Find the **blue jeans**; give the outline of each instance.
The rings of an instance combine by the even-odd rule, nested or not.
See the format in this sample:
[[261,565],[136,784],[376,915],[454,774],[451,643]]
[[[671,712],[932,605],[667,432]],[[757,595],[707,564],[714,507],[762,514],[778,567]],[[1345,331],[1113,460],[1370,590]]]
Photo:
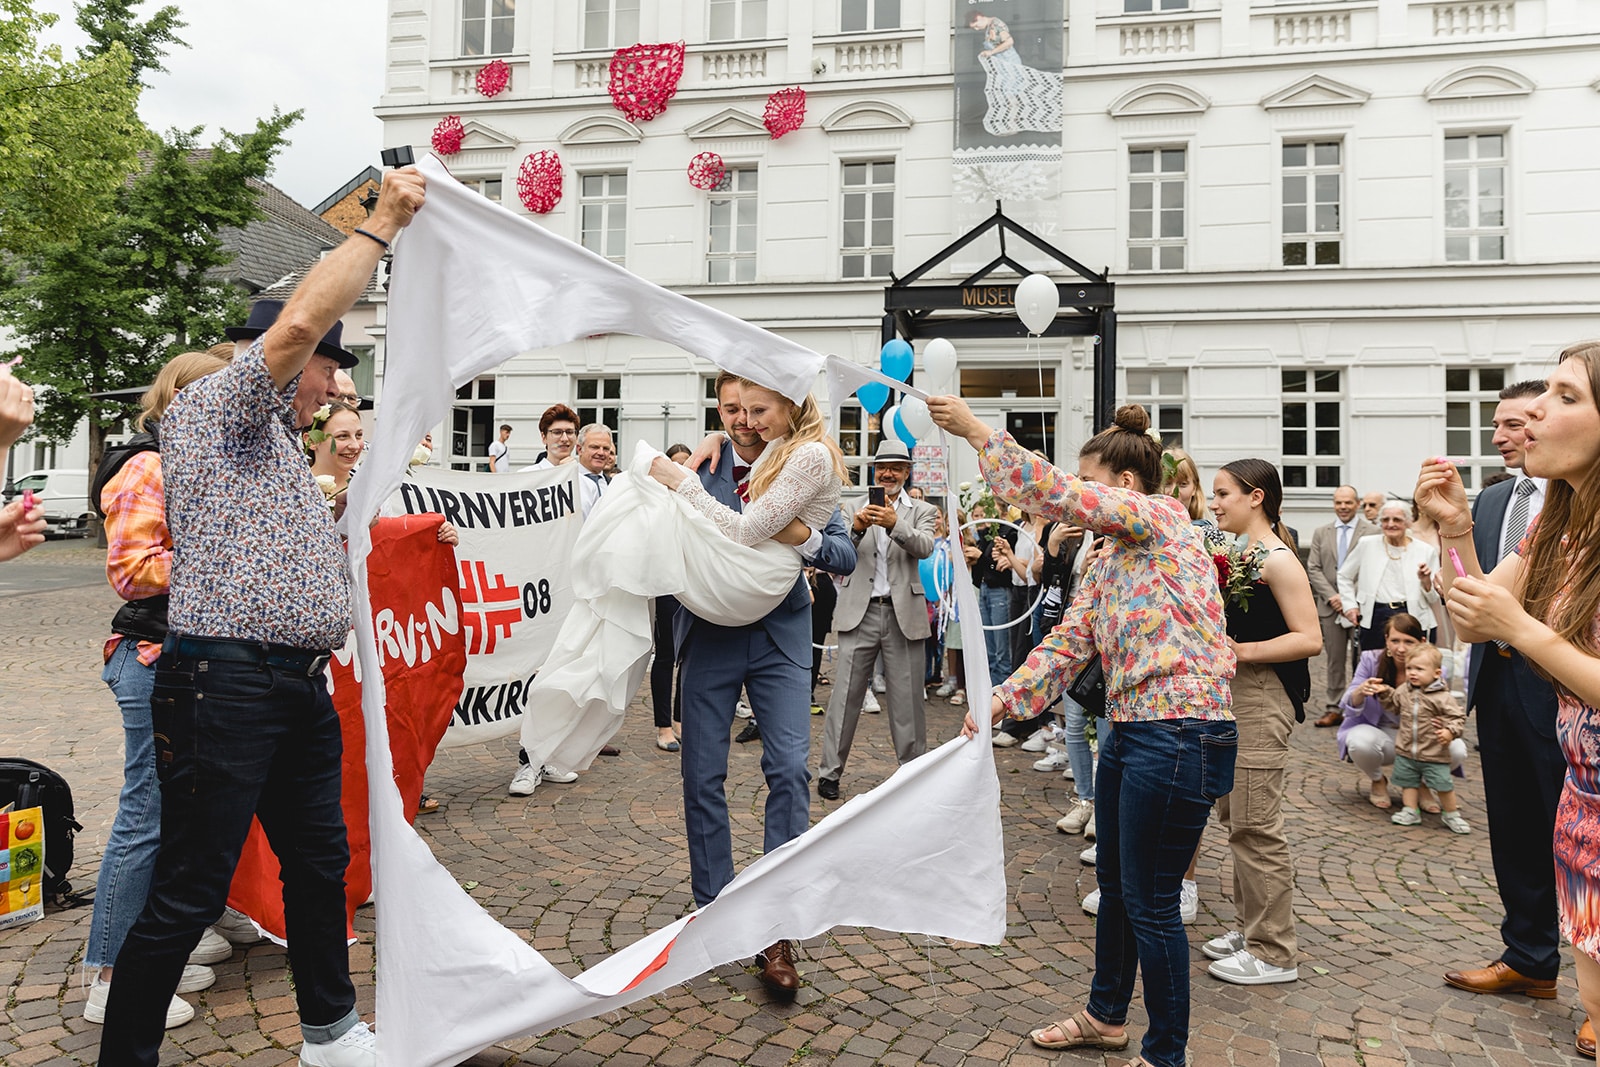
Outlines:
[[682,711],[681,772],[693,895],[698,905],[708,904],[734,876],[731,833],[725,787],[732,720],[740,689],[746,689],[761,732],[762,770],[768,788],[764,816],[764,849],[770,853],[809,828],[809,670],[786,656],[763,626],[720,627],[698,619],[682,649],[678,678]]
[[89,938],[84,957],[85,966],[96,970],[114,965],[123,942],[145,903],[160,836],[160,795],[157,777],[150,701],[156,669],[138,661],[136,640],[124,637],[107,661],[101,677],[116,697],[121,713],[125,738],[124,781],[99,872]]
[[1096,930],[1095,969],[1087,1011],[1104,1024],[1125,1025],[1137,972],[1142,972],[1149,1025],[1140,1050],[1150,1067],[1184,1067],[1189,1018],[1190,951],[1179,913],[1180,882],[1197,847],[1212,803],[1232,790],[1239,732],[1233,722],[1188,719],[1115,723],[1101,741],[1097,785],[1097,874],[1101,898]]
[[207,926],[220,918],[252,817],[257,815],[280,862],[289,956],[303,1033],[307,1041],[334,1041],[358,1021],[346,947],[345,874],[350,858],[341,804],[341,729],[323,675],[248,663],[188,658],[164,651],[156,669],[151,704],[157,772],[161,783],[161,835],[149,895],[117,958],[100,1049],[100,1067],[156,1067],[167,1008],[187,958]]
[[[984,638],[989,661],[990,685],[997,686],[1010,677],[1013,669],[1011,658],[1011,631],[1008,627],[984,630]],[[981,622],[986,626],[1003,626],[1012,619],[1012,607],[1010,586],[996,587],[983,586],[978,589],[978,594]]]
[[[1078,799],[1091,802],[1095,801],[1095,756],[1085,735],[1087,718],[1083,707],[1063,692],[1060,703],[1064,718],[1064,744],[1069,758]],[[1097,720],[1097,737],[1102,748],[1107,740],[1107,721],[1102,718]]]
[[117,799],[117,818],[112,824],[94,893],[94,918],[90,922],[90,943],[83,952],[83,966],[96,969],[116,965],[118,951],[144,906],[144,898],[150,890],[150,872],[155,869],[155,848],[162,839],[162,791],[155,780],[155,731],[150,726],[150,691],[155,685],[155,667],[139,663],[139,642],[125,636],[112,651],[101,676],[122,709],[123,756],[122,761],[122,794]]

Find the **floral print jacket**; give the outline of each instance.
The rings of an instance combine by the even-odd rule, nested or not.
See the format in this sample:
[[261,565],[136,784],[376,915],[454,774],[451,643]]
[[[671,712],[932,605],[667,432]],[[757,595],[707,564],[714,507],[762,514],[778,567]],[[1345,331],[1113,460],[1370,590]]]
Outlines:
[[1042,460],[998,430],[979,453],[980,466],[995,495],[1033,514],[1081,525],[1111,539],[1111,554],[1091,564],[1075,600],[1060,623],[996,692],[1013,718],[1033,717],[1055,701],[1097,649],[1104,659],[1108,717],[1115,722],[1184,719],[1231,720],[1230,682],[1237,664],[1225,635],[1225,614],[1213,562],[1188,514],[1174,498],[1088,483]]

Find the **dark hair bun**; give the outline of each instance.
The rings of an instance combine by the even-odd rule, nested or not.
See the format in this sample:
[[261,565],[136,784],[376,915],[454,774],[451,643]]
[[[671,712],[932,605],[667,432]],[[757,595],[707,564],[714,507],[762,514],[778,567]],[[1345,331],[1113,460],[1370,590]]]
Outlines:
[[1115,412],[1114,423],[1119,429],[1136,434],[1144,434],[1149,430],[1150,426],[1149,414],[1143,406],[1138,404],[1129,404],[1121,407]]

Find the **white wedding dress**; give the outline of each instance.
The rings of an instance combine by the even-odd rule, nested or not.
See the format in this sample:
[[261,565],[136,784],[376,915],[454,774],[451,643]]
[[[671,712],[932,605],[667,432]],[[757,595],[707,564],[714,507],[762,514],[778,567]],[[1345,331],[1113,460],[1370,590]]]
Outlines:
[[838,504],[841,488],[825,444],[804,445],[790,457],[766,494],[739,513],[714,500],[693,474],[674,493],[648,475],[650,463],[659,452],[640,442],[628,470],[614,479],[585,522],[572,565],[573,606],[550,653],[530,686],[520,739],[532,765],[584,770],[621,726],[624,710],[643,680],[652,646],[651,599],[670,593],[699,618],[724,626],[746,625],[762,618],[789,596],[803,564],[797,550],[769,539],[797,517],[816,530],[826,525]]

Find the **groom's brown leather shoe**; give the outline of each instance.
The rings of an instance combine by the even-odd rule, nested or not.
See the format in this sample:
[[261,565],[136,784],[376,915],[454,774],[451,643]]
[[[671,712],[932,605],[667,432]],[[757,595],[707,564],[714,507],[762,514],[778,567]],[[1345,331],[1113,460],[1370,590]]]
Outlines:
[[793,999],[800,986],[800,979],[794,964],[793,946],[789,940],[781,940],[776,942],[757,957],[757,963],[761,968],[759,979],[771,994],[782,999]]
[[1554,999],[1556,995],[1556,979],[1545,980],[1526,977],[1497,959],[1483,968],[1449,972],[1444,975],[1445,982],[1453,987],[1475,993],[1509,994],[1522,993],[1535,999]]

